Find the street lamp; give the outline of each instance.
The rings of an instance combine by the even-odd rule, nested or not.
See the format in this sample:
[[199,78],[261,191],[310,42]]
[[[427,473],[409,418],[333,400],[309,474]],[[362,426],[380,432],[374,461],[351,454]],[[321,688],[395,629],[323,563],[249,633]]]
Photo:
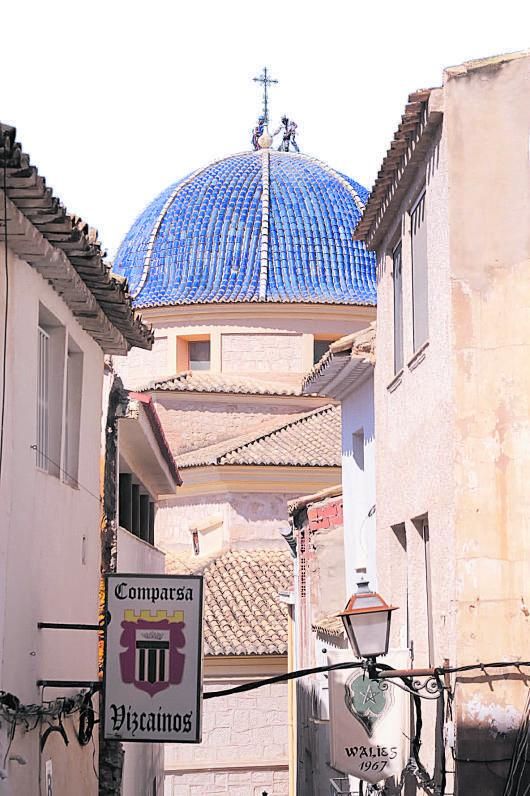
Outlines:
[[337,614],[341,617],[350,644],[357,657],[372,660],[381,655],[386,655],[388,651],[391,617],[392,612],[398,607],[389,606],[379,594],[370,590],[368,581],[360,581],[358,585],[358,590],[349,600],[344,611]]

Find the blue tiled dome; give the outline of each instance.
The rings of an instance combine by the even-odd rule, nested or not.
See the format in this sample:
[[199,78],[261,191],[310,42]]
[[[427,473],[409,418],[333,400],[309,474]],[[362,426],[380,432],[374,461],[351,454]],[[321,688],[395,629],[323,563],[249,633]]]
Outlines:
[[231,156],[208,165],[168,188],[143,211],[126,236],[117,254],[113,269],[126,277],[136,306],[145,307],[196,303],[261,301],[354,304],[374,304],[376,299],[375,256],[352,237],[368,195],[367,191],[352,179],[336,172],[321,162],[305,155],[263,150]]

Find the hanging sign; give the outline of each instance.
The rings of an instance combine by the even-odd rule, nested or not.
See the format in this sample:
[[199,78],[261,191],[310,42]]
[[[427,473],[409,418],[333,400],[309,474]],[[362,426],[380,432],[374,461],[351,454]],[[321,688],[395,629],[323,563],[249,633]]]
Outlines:
[[[394,776],[398,781],[408,759],[409,711],[407,694],[389,680],[370,680],[367,673],[359,669],[329,671],[330,730],[331,764],[337,770],[373,784]],[[351,652],[339,650],[328,655],[328,664],[344,662],[352,659]],[[393,660],[391,665],[398,666]]]
[[201,739],[202,674],[202,628],[203,576],[192,576],[117,574],[107,576],[104,681],[104,737],[129,741],[199,743]]

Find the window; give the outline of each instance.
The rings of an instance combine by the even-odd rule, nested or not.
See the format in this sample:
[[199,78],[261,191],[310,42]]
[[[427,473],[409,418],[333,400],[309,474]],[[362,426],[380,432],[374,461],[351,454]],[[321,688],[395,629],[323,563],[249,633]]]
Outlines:
[[59,478],[66,465],[63,454],[66,364],[66,329],[44,306],[40,305],[37,334],[36,433],[35,447],[37,468]]
[[188,345],[189,367],[190,370],[210,370],[210,340],[205,341],[189,341]]
[[331,344],[335,341],[332,339],[314,339],[313,364],[315,364],[320,361],[320,360],[329,349]]
[[413,317],[413,344],[415,353],[428,339],[428,279],[427,256],[427,228],[425,210],[425,192],[423,192],[412,211],[411,216],[411,245],[412,267]]
[[81,351],[71,338],[69,338],[66,365],[66,399],[64,417],[64,472],[63,476],[65,481],[74,487],[78,485],[79,444],[82,390],[83,355]]
[[210,339],[204,336],[200,339],[193,339],[179,336],[177,339],[177,371],[180,372],[190,370],[194,371],[201,370],[209,370],[211,366],[211,350]]
[[416,542],[416,571],[411,576],[411,581],[414,581],[416,609],[415,647],[419,654],[430,666],[434,666],[434,635],[432,601],[432,586],[430,552],[430,537],[428,515],[413,519],[413,524],[417,529],[419,536],[419,548]]
[[144,488],[130,472],[119,472],[119,498],[118,503],[119,507],[118,522],[121,527],[154,546],[154,533],[155,505],[150,496]]
[[364,430],[360,428],[360,430],[354,433],[352,437],[352,445],[353,457],[356,464],[359,470],[364,471]]
[[403,298],[402,275],[402,248],[401,243],[394,249],[393,256],[393,293],[394,315],[394,373],[398,374],[403,368],[404,357],[403,352]]
[[36,459],[37,467],[43,470],[47,470],[49,443],[48,429],[49,425],[49,336],[45,329],[39,326],[38,329],[38,356],[37,379],[37,422]]

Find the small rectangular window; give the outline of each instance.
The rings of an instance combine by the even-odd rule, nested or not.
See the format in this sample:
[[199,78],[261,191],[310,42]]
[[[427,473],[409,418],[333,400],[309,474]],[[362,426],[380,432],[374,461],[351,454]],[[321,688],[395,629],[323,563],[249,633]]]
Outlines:
[[425,192],[423,192],[411,214],[411,239],[412,273],[413,311],[413,344],[415,353],[428,339],[428,282],[426,209]]
[[353,443],[353,457],[356,464],[360,471],[364,471],[364,431],[365,430],[361,429],[352,435],[353,437],[352,441]]
[[329,349],[331,345],[334,341],[331,339],[314,339],[313,364],[317,364]]
[[402,274],[402,248],[401,243],[394,249],[393,256],[393,293],[394,315],[394,373],[397,374],[403,369],[404,358],[403,351],[403,297]]
[[201,340],[199,341],[188,341],[189,370],[210,370],[210,340]]

